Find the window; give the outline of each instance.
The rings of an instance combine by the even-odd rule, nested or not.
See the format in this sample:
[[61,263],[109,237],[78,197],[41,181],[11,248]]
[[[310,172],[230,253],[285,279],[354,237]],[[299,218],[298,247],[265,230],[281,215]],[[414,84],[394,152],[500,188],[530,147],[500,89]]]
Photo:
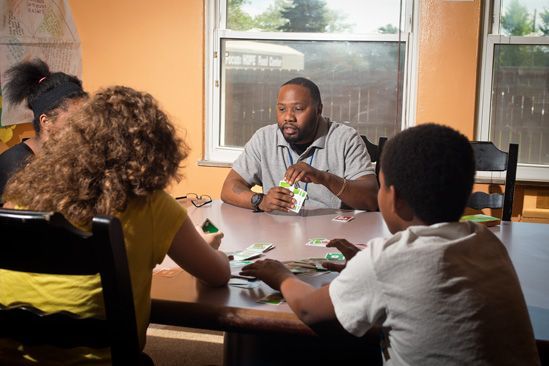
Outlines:
[[494,0],[485,2],[485,18],[484,27],[485,35],[480,98],[478,140],[491,140],[501,149],[507,152],[509,143],[519,143],[519,163],[517,180],[538,180],[549,181],[549,2],[545,0]]
[[412,104],[410,69],[414,65],[412,27],[413,1],[387,0],[383,1],[327,0],[208,0],[207,5],[206,89],[207,93],[207,106],[206,161],[232,163],[240,153],[244,145],[257,129],[276,122],[275,104],[280,84],[294,77],[303,76],[312,79],[320,88],[324,108],[322,113],[334,121],[347,123],[374,142],[381,136],[392,136],[408,124],[407,119],[416,113]]

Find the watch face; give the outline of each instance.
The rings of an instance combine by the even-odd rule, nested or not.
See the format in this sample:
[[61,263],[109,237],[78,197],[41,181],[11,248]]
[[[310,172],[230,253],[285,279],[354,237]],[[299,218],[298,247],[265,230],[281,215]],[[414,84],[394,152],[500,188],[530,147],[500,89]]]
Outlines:
[[263,196],[262,194],[257,193],[252,196],[251,201],[252,205],[257,206],[259,205],[262,200]]

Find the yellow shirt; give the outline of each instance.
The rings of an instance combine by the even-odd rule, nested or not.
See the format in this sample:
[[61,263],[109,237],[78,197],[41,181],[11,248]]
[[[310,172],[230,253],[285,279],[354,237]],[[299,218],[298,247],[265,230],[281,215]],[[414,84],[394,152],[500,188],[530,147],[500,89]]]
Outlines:
[[[147,197],[130,200],[127,210],[118,216],[122,224],[130,272],[140,344],[144,348],[150,312],[150,292],[152,277],[152,269],[163,260],[178,230],[187,218],[186,210],[164,191],[156,191]],[[66,276],[37,274],[0,270],[0,303],[7,306],[19,302],[29,303],[46,312],[53,312],[61,309],[70,311],[83,317],[100,317],[105,315],[99,276]],[[22,364],[23,358],[30,364],[36,363],[53,365],[84,364],[102,364],[111,357],[109,351],[78,348],[65,352],[45,346],[35,347],[26,347],[9,340],[0,340],[0,364]]]

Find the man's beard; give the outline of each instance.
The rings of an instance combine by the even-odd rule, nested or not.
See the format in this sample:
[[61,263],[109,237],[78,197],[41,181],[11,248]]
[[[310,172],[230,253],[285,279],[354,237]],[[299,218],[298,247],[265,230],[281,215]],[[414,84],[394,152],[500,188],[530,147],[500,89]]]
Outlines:
[[[288,123],[287,123],[280,127],[279,125],[279,128],[283,136],[288,143],[297,143],[302,140],[303,136],[302,135],[302,131],[292,125]],[[292,126],[295,129],[296,133],[289,136],[287,136],[284,132],[284,127],[288,125]]]

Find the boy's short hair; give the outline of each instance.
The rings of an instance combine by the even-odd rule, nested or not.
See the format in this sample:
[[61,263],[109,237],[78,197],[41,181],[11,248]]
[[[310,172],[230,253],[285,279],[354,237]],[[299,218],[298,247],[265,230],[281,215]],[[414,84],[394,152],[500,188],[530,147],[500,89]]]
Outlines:
[[458,221],[463,213],[465,207],[471,193],[475,174],[475,163],[473,151],[469,141],[466,137],[457,131],[445,126],[429,123],[407,129],[388,140],[382,152],[381,161],[381,169],[383,173],[386,187],[394,186],[398,196],[406,201],[417,217],[429,225],[441,222],[447,222]]

